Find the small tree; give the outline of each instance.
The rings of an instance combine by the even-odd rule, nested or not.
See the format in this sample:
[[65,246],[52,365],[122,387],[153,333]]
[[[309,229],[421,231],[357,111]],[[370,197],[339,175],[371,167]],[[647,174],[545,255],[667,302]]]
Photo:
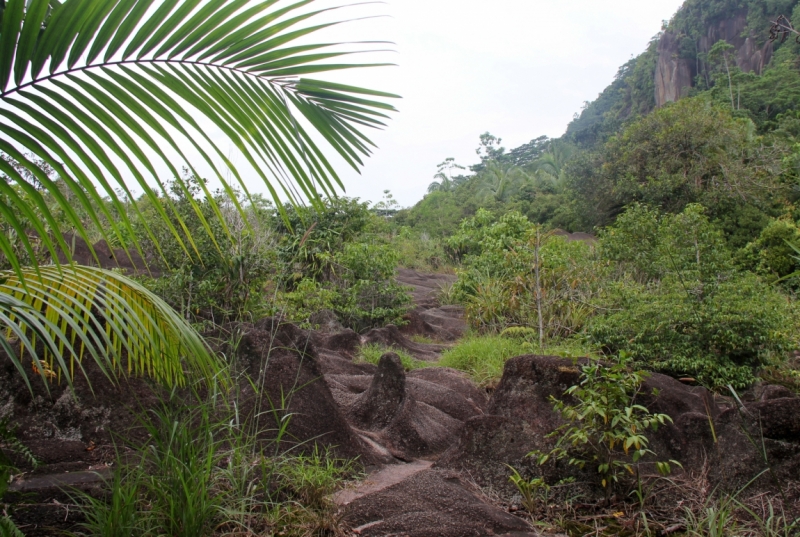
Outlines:
[[[645,434],[648,429],[655,431],[659,426],[673,421],[667,414],[653,414],[645,407],[636,403],[635,399],[641,392],[643,383],[649,374],[644,371],[631,371],[629,367],[630,357],[622,352],[617,359],[607,365],[593,359],[581,368],[580,383],[567,389],[565,394],[575,399],[573,404],[551,397],[554,408],[567,422],[547,436],[557,438],[556,446],[548,453],[534,452],[528,455],[536,457],[540,465],[551,459],[568,459],[569,464],[584,468],[587,464],[596,467],[603,487],[609,492],[613,484],[619,483],[623,471],[637,476],[638,465],[646,455],[657,456],[649,447],[649,440]],[[676,460],[654,462],[662,476],[671,472],[671,464],[680,465]]]

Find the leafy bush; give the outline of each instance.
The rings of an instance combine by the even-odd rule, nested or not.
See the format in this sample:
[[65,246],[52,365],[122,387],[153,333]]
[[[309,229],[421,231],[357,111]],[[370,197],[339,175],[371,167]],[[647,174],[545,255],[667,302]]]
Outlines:
[[730,384],[741,389],[753,381],[754,369],[784,355],[794,344],[792,335],[797,323],[795,308],[779,292],[763,283],[753,274],[735,270],[721,233],[710,223],[701,206],[691,205],[678,215],[661,215],[642,206],[634,206],[602,235],[601,246],[603,255],[619,263],[620,278],[607,288],[600,305],[606,313],[593,319],[588,328],[590,341],[612,354],[624,351],[649,367],[674,375],[690,375],[707,386],[718,387]]
[[[608,366],[597,360],[590,360],[588,364],[581,366],[580,384],[568,388],[564,394],[574,399],[574,404],[551,397],[554,408],[567,422],[547,436],[557,438],[556,446],[548,453],[532,452],[540,465],[551,459],[569,459],[569,464],[583,468],[588,464],[596,468],[601,480],[601,485],[608,490],[620,481],[620,476],[627,472],[634,476],[634,468],[647,456],[657,456],[652,450],[648,449],[649,441],[646,435],[647,429],[656,430],[661,425],[673,422],[667,414],[653,414],[645,407],[634,402],[648,373],[629,370],[629,357],[623,353]],[[661,474],[669,474],[671,464],[680,464],[674,461],[657,461],[656,465]]]
[[365,242],[345,243],[342,250],[331,256],[333,269],[330,281],[337,294],[334,303],[334,309],[342,322],[357,331],[373,327],[379,327],[391,323],[399,325],[403,323],[402,318],[411,304],[411,298],[406,287],[399,284],[394,280],[399,259],[399,254],[391,245]]
[[370,229],[382,227],[382,220],[370,212],[367,204],[353,199],[342,198],[328,201],[320,210],[285,207],[288,225],[283,221],[277,226],[281,235],[278,257],[283,268],[280,274],[283,292],[277,295],[277,308],[285,310],[289,318],[295,321],[307,323],[309,314],[314,313],[312,306],[332,310],[343,324],[357,331],[390,323],[400,324],[411,302],[406,288],[396,283],[395,276],[400,254],[391,244],[386,243],[380,235],[367,233]]
[[408,226],[402,226],[396,234],[392,237],[391,242],[399,257],[399,262],[402,267],[430,272],[443,272],[452,271],[450,259],[445,250],[443,243],[440,239],[431,237],[428,233],[412,231]]
[[[159,274],[153,278],[141,276],[142,282],[171,305],[187,319],[213,319],[219,321],[246,316],[250,314],[259,315],[264,309],[264,287],[276,269],[275,249],[276,239],[271,223],[273,210],[270,203],[256,197],[253,204],[247,204],[243,198],[236,201],[245,207],[244,218],[236,208],[233,201],[221,193],[217,193],[215,199],[220,211],[216,213],[209,201],[202,197],[201,178],[187,177],[183,180],[191,187],[185,191],[174,181],[170,184],[172,195],[171,199],[160,199],[161,209],[172,216],[168,222],[155,217],[156,209],[147,199],[137,202],[144,214],[154,216],[147,219],[157,242],[153,242],[140,223],[136,228],[146,256]],[[183,240],[187,253],[169,228],[180,229],[180,219],[186,226],[186,235]],[[209,227],[210,236],[197,213],[203,216]]]
[[317,328],[310,321],[311,316],[321,311],[334,309],[334,301],[337,297],[337,293],[333,290],[325,287],[314,279],[304,278],[298,282],[293,291],[282,293],[277,297],[276,312],[297,323],[301,328],[313,329]]
[[458,280],[453,288],[453,295],[465,304],[467,320],[472,327],[482,332],[499,332],[510,326],[529,326],[538,329],[541,321],[542,339],[570,336],[580,331],[586,321],[594,312],[590,303],[606,270],[593,251],[593,247],[580,241],[572,242],[545,232],[519,213],[510,212],[493,222],[491,214],[479,211],[475,218],[464,221],[460,235],[451,242],[467,253],[462,270],[458,272]]
[[[758,238],[746,246],[740,254],[740,259],[746,267],[764,276],[769,280],[776,280],[789,276],[798,270],[798,264],[795,252],[789,244],[800,244],[800,229],[792,219],[787,216],[782,218],[773,220],[764,228]],[[789,278],[787,283],[796,286],[798,282],[796,278]]]

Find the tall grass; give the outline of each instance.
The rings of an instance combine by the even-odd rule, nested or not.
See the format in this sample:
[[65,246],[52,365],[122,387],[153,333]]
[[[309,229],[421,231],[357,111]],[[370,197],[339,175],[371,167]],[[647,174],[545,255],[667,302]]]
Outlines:
[[[75,535],[113,537],[155,536],[194,537],[218,535],[254,536],[259,535],[312,535],[338,531],[338,519],[331,495],[346,476],[355,472],[352,462],[338,460],[326,451],[308,446],[305,453],[278,451],[285,423],[278,423],[278,439],[259,440],[259,432],[251,424],[257,422],[240,415],[235,406],[225,403],[237,399],[212,388],[211,393],[189,397],[174,395],[159,408],[146,411],[140,419],[149,438],[137,448],[135,457],[119,461],[113,476],[107,484],[107,496],[99,499],[77,492],[73,494],[85,517],[81,532]],[[279,421],[286,421],[279,409],[271,408]]]
[[437,365],[461,370],[469,374],[472,379],[480,385],[486,385],[493,384],[501,377],[506,360],[512,357],[529,353],[524,341],[491,335],[489,336],[473,336],[465,338],[454,347],[444,352],[441,359]]
[[361,347],[358,352],[357,359],[362,362],[369,363],[377,365],[383,355],[387,352],[395,352],[399,357],[403,366],[406,371],[417,369],[431,365],[430,363],[424,361],[418,360],[406,351],[393,347],[389,347],[378,344],[368,344]]

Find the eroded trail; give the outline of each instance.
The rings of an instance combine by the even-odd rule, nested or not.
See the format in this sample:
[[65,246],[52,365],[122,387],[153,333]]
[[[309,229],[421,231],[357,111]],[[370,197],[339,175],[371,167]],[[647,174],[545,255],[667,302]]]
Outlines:
[[[406,372],[396,353],[385,353],[378,365],[358,361],[359,347],[373,343],[403,349],[421,361],[437,362],[443,351],[464,334],[465,324],[461,307],[441,306],[435,301],[441,285],[453,282],[454,276],[403,270],[397,279],[411,288],[416,307],[409,315],[409,323],[403,327],[390,326],[359,334],[349,330],[330,332],[305,330],[276,318],[225,326],[227,333],[239,333],[235,348],[222,341],[219,351],[235,359],[237,369],[243,373],[234,401],[242,416],[260,416],[252,422],[268,441],[275,417],[263,411],[265,401],[282,402],[280,411],[291,417],[284,439],[288,446],[322,444],[342,458],[358,458],[370,472],[366,480],[336,495],[344,524],[354,535],[373,536],[398,535],[418,536],[533,535],[527,522],[491,504],[461,471],[437,466],[437,462],[460,442],[466,424],[487,414],[488,396],[462,372],[434,366]],[[113,434],[136,437],[130,426],[138,409],[157,406],[163,393],[140,379],[131,379],[121,388],[111,388],[100,398],[83,383],[76,383],[75,398],[65,387],[51,386],[57,392],[33,405],[12,370],[0,369],[0,386],[14,386],[14,391],[0,392],[15,419],[30,426],[19,431],[43,464],[36,472],[18,476],[11,485],[11,493],[26,494],[31,503],[17,512],[30,535],[53,535],[77,521],[75,507],[61,489],[65,482],[82,489],[99,491],[115,457]],[[93,385],[104,386],[99,372],[92,372]],[[417,333],[437,343],[421,343],[412,339]]]
[[[376,369],[356,374],[327,374],[326,379],[349,422],[364,441],[392,458],[385,458],[358,484],[337,494],[334,499],[342,508],[345,520],[355,535],[373,536],[396,535],[421,536],[537,535],[525,521],[491,504],[464,474],[445,468],[438,468],[435,461],[458,441],[466,421],[485,415],[488,397],[463,373],[448,368],[430,367],[405,373],[397,356],[384,355]],[[441,287],[454,282],[455,276],[400,269],[398,281],[410,287],[416,307],[409,315],[409,323],[400,330],[390,327],[371,331],[362,337],[362,343],[375,341],[405,350],[420,360],[435,361],[447,345],[414,343],[409,336],[423,335],[443,343],[453,342],[462,336],[466,327],[462,308],[455,306],[439,306],[437,299]]]

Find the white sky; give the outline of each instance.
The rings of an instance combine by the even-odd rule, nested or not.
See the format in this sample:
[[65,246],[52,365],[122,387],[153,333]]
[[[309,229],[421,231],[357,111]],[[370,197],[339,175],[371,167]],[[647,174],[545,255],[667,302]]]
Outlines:
[[378,38],[394,41],[398,52],[382,59],[399,63],[398,67],[346,72],[338,79],[399,94],[404,98],[396,103],[399,110],[386,131],[370,134],[380,149],[368,160],[361,176],[339,165],[349,195],[378,202],[384,189],[390,189],[402,206],[411,206],[422,198],[439,162],[451,156],[464,166],[478,161],[475,152],[480,134],[487,131],[503,139],[503,145],[509,150],[543,134],[557,138],[585,101],[591,101],[612,81],[617,69],[633,55],[638,55],[659,31],[663,20],[671,18],[683,0],[460,0],[390,0],[385,5],[356,8],[390,16],[353,23],[337,31],[346,39]]
[[[559,137],[584,102],[593,100],[611,81],[620,66],[643,51],[650,39],[660,31],[662,21],[671,17],[684,0],[460,0],[389,0],[335,10],[301,23],[300,27],[328,21],[364,18],[308,36],[314,42],[393,41],[394,45],[369,45],[378,48],[391,48],[395,51],[347,57],[344,62],[394,62],[399,66],[341,71],[311,76],[402,95],[395,103],[399,110],[385,131],[368,132],[378,147],[359,176],[330,149],[328,153],[346,186],[346,195],[376,202],[388,188],[403,207],[412,205],[422,198],[436,171],[436,165],[451,156],[464,166],[475,163],[479,134],[488,131],[501,138],[509,150],[541,135]],[[210,120],[197,116],[201,129],[231,158],[251,191],[267,192],[262,181],[225,136]],[[215,182],[213,171],[190,145],[177,143],[199,174]],[[149,148],[145,151],[155,163],[156,173],[164,180],[172,173]],[[316,0],[302,11],[338,6],[349,0]],[[164,144],[165,159],[179,168],[183,160],[177,152]],[[126,168],[114,156],[116,166]],[[353,45],[353,49],[363,49],[364,45]]]

